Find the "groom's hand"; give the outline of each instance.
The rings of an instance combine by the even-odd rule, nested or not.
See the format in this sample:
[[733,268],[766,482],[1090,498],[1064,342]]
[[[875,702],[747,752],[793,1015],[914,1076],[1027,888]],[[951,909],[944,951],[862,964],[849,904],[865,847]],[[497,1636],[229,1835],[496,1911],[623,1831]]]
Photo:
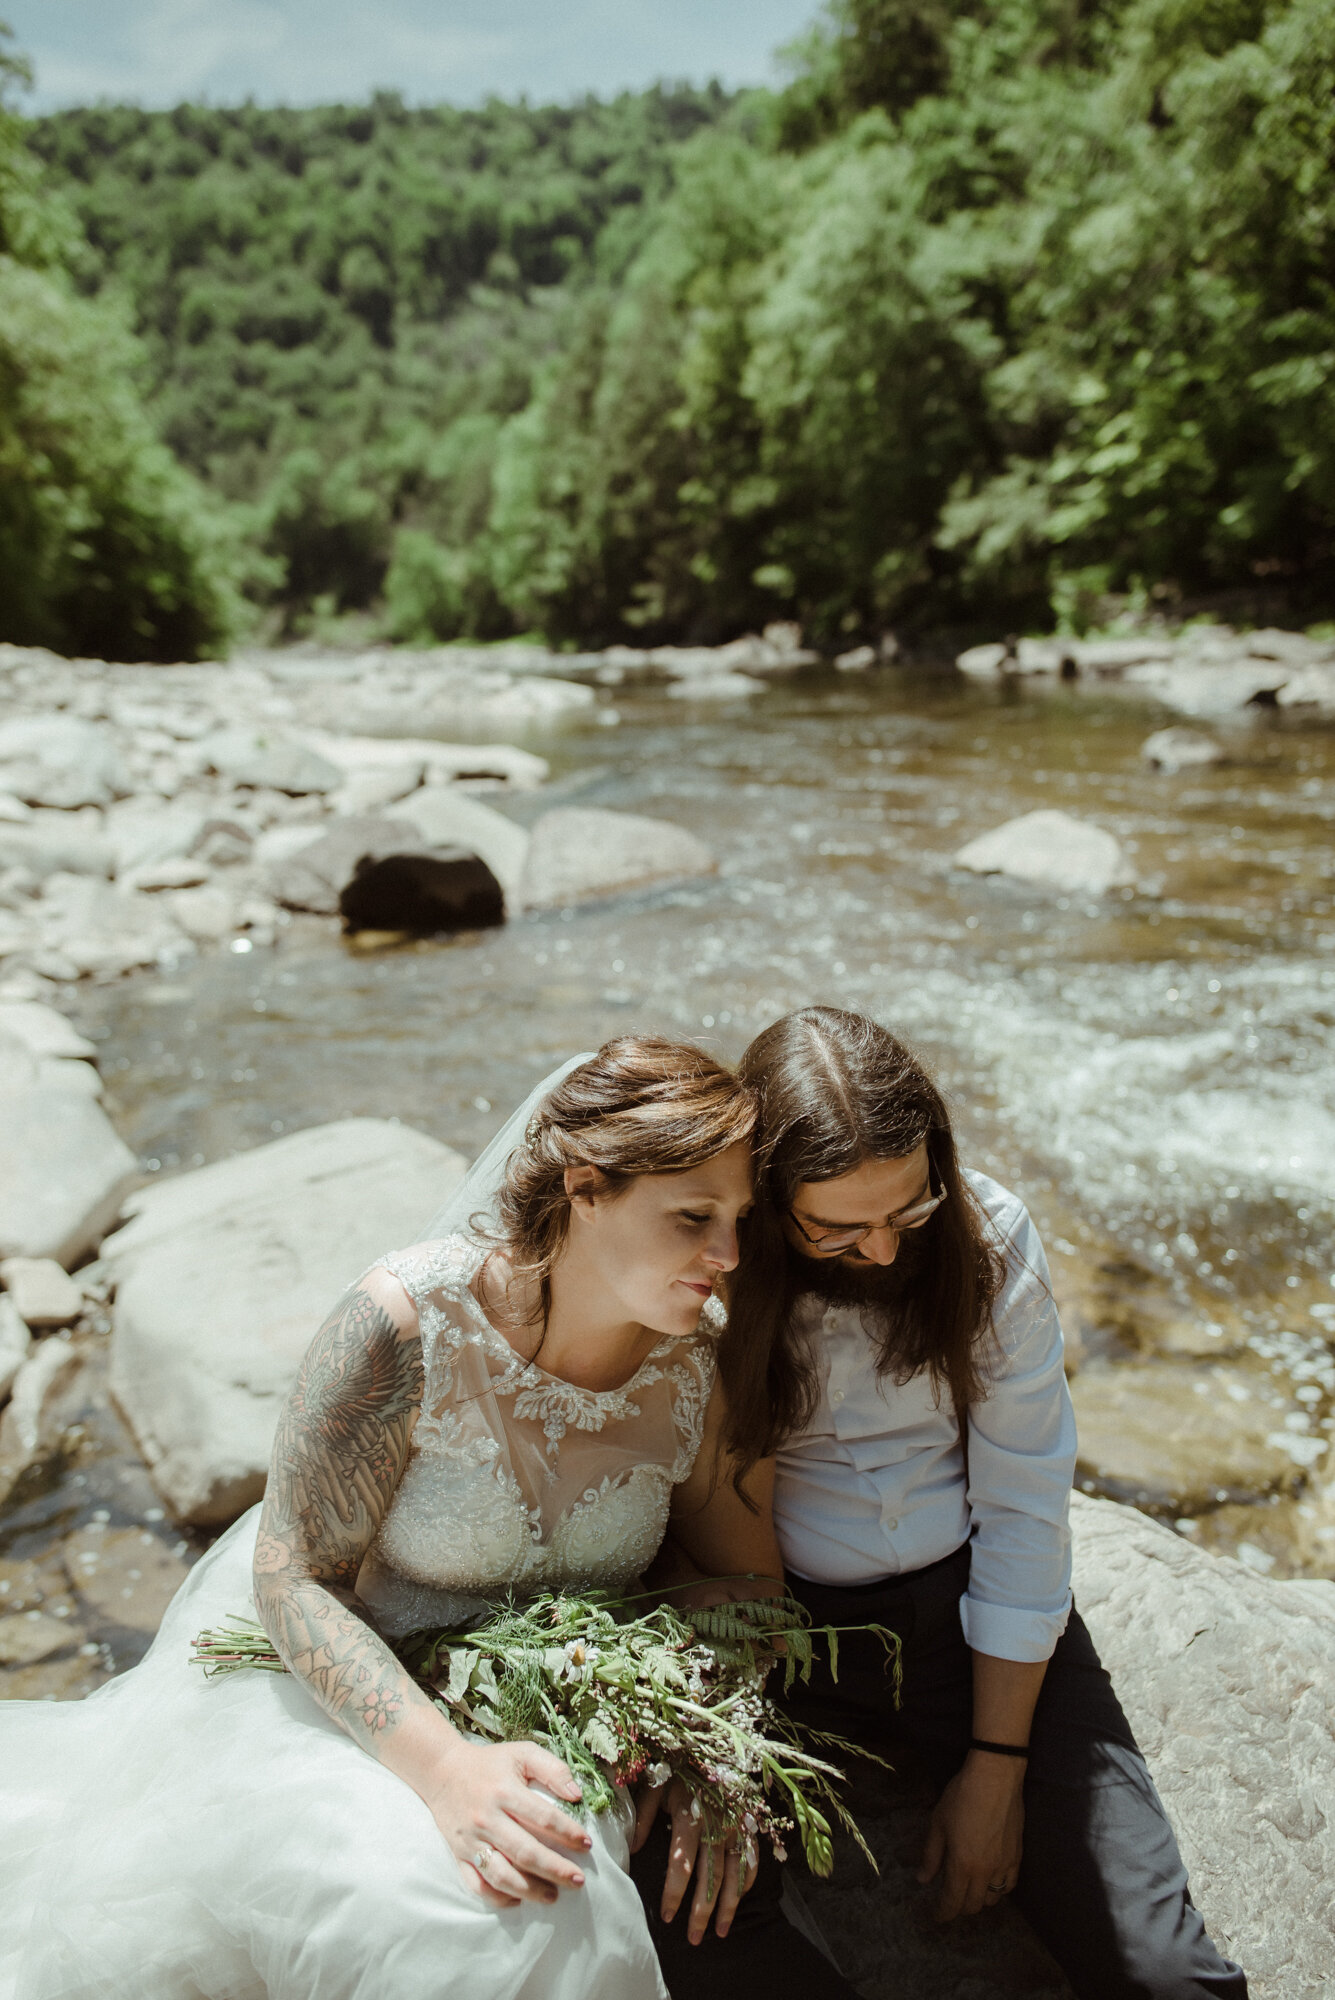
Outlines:
[[974,1751],[944,1790],[932,1816],[917,1880],[925,1885],[941,1877],[935,1914],[942,1923],[992,1906],[1013,1889],[1018,1879],[1023,1843],[1023,1764]]
[[690,1816],[690,1794],[679,1780],[666,1787],[647,1787],[639,1796],[631,1851],[636,1853],[645,1842],[660,1809],[672,1819],[668,1866],[659,1910],[664,1923],[674,1921],[695,1873],[696,1884],[687,1919],[688,1941],[699,1945],[713,1916],[718,1937],[726,1936],[742,1896],[755,1884],[758,1859],[750,1842],[744,1850],[734,1842],[712,1845],[702,1841],[699,1823]]

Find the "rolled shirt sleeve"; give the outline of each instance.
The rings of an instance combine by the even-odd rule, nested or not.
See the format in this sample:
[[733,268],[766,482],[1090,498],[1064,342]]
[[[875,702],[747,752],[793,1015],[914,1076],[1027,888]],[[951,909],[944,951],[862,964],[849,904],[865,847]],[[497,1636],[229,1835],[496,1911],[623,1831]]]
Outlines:
[[1005,1259],[1005,1279],[994,1313],[995,1342],[987,1394],[969,1411],[968,1500],[973,1532],[969,1589],[960,1604],[965,1639],[973,1650],[1014,1661],[1037,1662],[1048,1660],[1065,1627],[1071,1609],[1069,1507],[1076,1455],[1076,1425],[1063,1367],[1063,1338],[1042,1243],[1026,1209],[1011,1195],[990,1217]]

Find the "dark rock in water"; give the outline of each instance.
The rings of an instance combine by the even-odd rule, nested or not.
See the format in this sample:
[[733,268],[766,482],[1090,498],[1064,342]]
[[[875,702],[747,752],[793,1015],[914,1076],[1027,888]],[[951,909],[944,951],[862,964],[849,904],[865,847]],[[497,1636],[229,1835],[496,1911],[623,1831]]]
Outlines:
[[490,927],[504,922],[504,901],[501,887],[482,859],[462,848],[443,848],[423,853],[393,853],[378,859],[367,855],[357,862],[353,880],[346,885],[339,898],[340,911],[350,929],[400,931],[428,935],[442,931]]
[[500,883],[486,863],[464,846],[426,841],[418,829],[406,820],[387,817],[350,817],[334,822],[329,831],[272,867],[268,883],[275,900],[287,907],[327,915],[342,915],[351,928],[410,931],[423,934],[502,923],[505,905]]

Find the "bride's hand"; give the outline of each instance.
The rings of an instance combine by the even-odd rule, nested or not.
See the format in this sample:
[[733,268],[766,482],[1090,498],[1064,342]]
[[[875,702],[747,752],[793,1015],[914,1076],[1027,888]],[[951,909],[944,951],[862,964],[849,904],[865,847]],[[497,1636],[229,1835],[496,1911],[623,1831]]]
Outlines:
[[583,1794],[564,1762],[532,1742],[486,1745],[458,1738],[441,1758],[432,1780],[420,1792],[458,1863],[465,1886],[495,1907],[510,1907],[523,1900],[553,1904],[561,1887],[580,1888],[585,1880],[582,1870],[560,1850],[586,1853],[593,1843],[581,1824],[549,1798],[531,1788],[538,1785],[574,1804]]

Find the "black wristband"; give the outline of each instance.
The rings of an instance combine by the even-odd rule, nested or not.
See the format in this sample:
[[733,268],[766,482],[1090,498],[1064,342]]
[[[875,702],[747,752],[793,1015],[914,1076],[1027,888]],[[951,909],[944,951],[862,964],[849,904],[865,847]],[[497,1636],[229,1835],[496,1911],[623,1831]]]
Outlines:
[[969,1745],[971,1750],[991,1753],[1010,1757],[1027,1759],[1029,1755],[1029,1746],[1006,1744],[974,1738]]

